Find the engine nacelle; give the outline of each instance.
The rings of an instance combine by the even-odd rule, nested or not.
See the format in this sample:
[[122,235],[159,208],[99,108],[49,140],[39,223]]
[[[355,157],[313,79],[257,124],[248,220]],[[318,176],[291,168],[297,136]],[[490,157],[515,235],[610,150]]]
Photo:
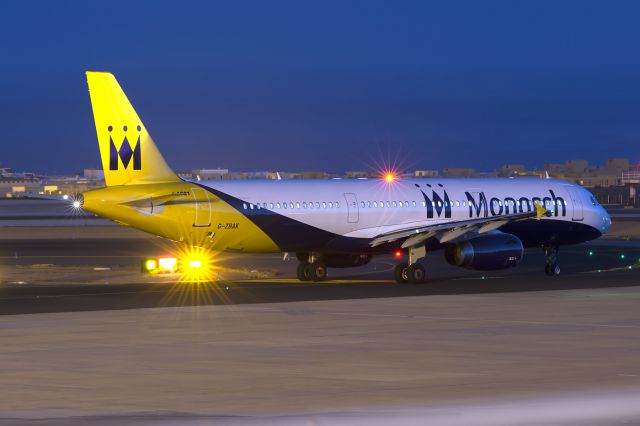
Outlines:
[[513,235],[499,232],[483,235],[462,242],[448,245],[445,249],[445,258],[449,264],[476,270],[495,270],[506,269],[517,265],[522,258],[524,249],[521,240]]
[[341,268],[354,267],[361,266],[367,264],[371,260],[372,256],[364,254],[357,255],[345,254],[325,254],[323,257],[323,261],[327,267],[336,268]]

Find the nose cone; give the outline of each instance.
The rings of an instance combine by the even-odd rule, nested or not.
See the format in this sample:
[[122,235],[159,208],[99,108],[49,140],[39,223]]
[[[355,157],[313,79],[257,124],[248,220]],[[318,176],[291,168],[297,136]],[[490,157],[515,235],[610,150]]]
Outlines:
[[597,206],[599,207],[598,212],[601,218],[601,222],[600,231],[601,231],[603,235],[607,233],[608,233],[612,223],[610,216],[606,210],[601,206]]

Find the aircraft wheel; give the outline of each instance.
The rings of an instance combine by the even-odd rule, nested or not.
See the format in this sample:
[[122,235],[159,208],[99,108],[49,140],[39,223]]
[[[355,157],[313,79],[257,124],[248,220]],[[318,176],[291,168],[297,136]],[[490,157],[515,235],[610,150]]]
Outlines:
[[307,265],[305,270],[309,280],[315,282],[322,281],[326,278],[327,274],[327,270],[326,266],[322,263],[317,261]]
[[401,284],[409,282],[407,272],[408,266],[409,265],[405,263],[401,263],[397,265],[396,264],[394,271],[394,276],[397,283]]
[[297,278],[301,281],[309,281],[309,276],[307,270],[309,264],[306,262],[300,262],[297,267]]
[[545,267],[545,271],[546,275],[551,276],[555,276],[560,275],[561,271],[561,267],[557,264],[553,264],[551,265],[546,265]]
[[416,283],[416,284],[423,283],[425,279],[425,270],[423,266],[418,263],[415,263],[407,268],[406,272],[409,282]]

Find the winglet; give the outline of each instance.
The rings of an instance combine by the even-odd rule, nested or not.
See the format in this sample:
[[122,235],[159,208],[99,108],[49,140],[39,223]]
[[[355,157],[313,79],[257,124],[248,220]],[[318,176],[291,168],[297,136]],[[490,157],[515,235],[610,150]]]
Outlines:
[[536,202],[533,203],[536,209],[536,219],[539,220],[543,217],[549,217],[551,216],[551,212],[550,212],[542,206]]

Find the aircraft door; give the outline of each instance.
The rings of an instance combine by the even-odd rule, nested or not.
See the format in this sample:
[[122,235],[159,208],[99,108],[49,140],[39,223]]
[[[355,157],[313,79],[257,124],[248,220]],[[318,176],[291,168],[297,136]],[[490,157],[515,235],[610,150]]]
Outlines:
[[581,221],[584,219],[583,212],[583,206],[582,201],[578,192],[575,188],[567,187],[570,196],[572,207],[573,212],[572,219],[574,221]]
[[191,188],[191,192],[195,200],[196,206],[195,212],[194,227],[207,227],[211,225],[211,216],[212,216],[210,200],[207,191],[201,188]]
[[348,223],[357,223],[359,219],[359,209],[356,195],[353,193],[345,193],[344,196],[346,201],[348,212]]

